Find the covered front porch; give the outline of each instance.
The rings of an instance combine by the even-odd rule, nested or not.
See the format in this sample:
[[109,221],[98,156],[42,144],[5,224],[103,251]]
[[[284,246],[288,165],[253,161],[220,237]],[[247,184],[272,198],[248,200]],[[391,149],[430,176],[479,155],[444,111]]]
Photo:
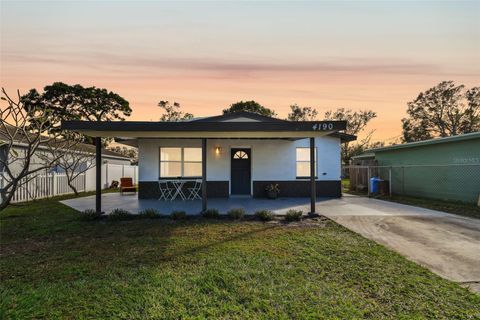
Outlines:
[[[242,207],[250,213],[260,209],[270,209],[281,214],[294,207],[301,207],[303,211],[314,214],[318,196],[340,196],[340,139],[337,131],[346,129],[346,121],[289,121],[243,112],[213,117],[174,122],[104,122],[70,121],[61,124],[64,129],[76,131],[94,137],[97,145],[97,163],[101,163],[101,137],[116,137],[118,142],[139,148],[139,197],[121,198],[111,195],[101,196],[101,167],[97,166],[97,179],[96,196],[79,203],[78,210],[95,208],[97,212],[108,212],[115,208],[122,208],[134,212],[149,208],[155,208],[167,214],[174,210],[182,210],[193,215],[213,207],[224,213],[233,207]],[[264,196],[269,186],[279,186],[277,193],[287,198],[274,201],[263,199],[251,199]],[[200,200],[168,201],[178,197],[184,199],[196,198]],[[240,195],[252,198],[234,198]]]
[[[117,193],[102,194],[102,208],[105,213],[109,213],[114,209],[119,208],[130,211],[131,213],[136,214],[145,209],[155,209],[163,215],[168,215],[175,210],[185,211],[189,215],[198,215],[202,210],[202,201],[198,200],[184,201],[180,200],[170,201],[161,201],[154,199],[140,199],[135,195],[121,195]],[[222,214],[226,214],[230,209],[237,208],[243,208],[247,214],[253,214],[258,210],[266,209],[271,211],[278,215],[284,215],[289,209],[302,210],[305,214],[310,212],[311,198],[279,198],[274,200],[253,198],[248,197],[240,198],[214,198],[208,200],[209,208],[215,208]],[[85,197],[70,199],[60,202],[79,211],[90,209],[95,209],[95,195]],[[325,201],[327,198],[319,198],[317,202]]]

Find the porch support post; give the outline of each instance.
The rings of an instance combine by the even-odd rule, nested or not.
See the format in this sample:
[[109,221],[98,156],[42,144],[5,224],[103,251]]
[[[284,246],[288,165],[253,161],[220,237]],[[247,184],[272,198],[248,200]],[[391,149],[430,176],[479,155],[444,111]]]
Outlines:
[[315,171],[315,138],[311,137],[310,140],[310,171],[311,193],[311,205],[310,214],[315,214],[316,210],[315,206],[316,202],[316,192]]
[[95,203],[96,207],[96,211],[97,213],[101,213],[102,212],[101,203],[101,176],[102,164],[101,143],[101,138],[99,137],[95,137],[96,157],[96,164],[95,162],[96,170],[96,199]]
[[206,138],[202,138],[202,212],[206,210],[207,210],[207,179],[206,181],[207,173],[207,140]]

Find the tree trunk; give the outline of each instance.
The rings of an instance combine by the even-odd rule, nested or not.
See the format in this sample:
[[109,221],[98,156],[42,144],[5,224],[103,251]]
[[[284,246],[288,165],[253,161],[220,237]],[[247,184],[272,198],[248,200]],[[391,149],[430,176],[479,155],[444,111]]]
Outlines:
[[78,196],[79,194],[78,190],[75,187],[69,179],[67,183],[68,185],[72,190],[74,192],[75,196]]
[[1,192],[0,191],[0,196],[2,201],[0,204],[0,211],[1,211],[7,207],[10,203],[17,188],[17,183],[14,183],[10,188],[10,192],[6,192],[3,188]]

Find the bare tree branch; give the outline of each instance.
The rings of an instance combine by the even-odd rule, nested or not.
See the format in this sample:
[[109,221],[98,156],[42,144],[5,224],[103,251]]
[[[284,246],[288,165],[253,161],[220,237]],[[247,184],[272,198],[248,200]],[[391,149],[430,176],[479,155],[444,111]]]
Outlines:
[[0,147],[3,151],[4,158],[0,160],[3,168],[2,177],[3,184],[0,191],[1,201],[0,210],[4,209],[11,201],[16,190],[24,184],[36,177],[40,171],[51,168],[68,150],[72,150],[78,143],[75,139],[65,139],[62,132],[52,130],[53,126],[49,120],[51,110],[33,104],[26,108],[23,104],[20,94],[17,90],[17,100],[13,100],[7,93],[3,87],[1,100],[7,104],[0,109]]

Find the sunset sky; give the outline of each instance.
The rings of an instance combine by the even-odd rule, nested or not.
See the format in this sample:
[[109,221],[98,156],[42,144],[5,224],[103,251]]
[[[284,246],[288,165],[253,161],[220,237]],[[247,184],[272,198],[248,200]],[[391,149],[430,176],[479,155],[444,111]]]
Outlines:
[[316,108],[321,112],[339,107],[376,110],[378,116],[369,127],[376,130],[375,140],[391,139],[400,135],[406,104],[418,94],[443,80],[453,80],[468,87],[480,85],[480,1],[466,2],[178,2],[22,2],[1,2],[1,85],[11,92],[19,89],[23,92],[31,88],[41,89],[55,81],[101,87],[117,92],[129,101],[133,110],[130,120],[158,120],[161,112],[157,105],[159,100],[178,101],[183,109],[197,116],[216,115],[233,102],[252,99],[275,110],[281,117],[285,117],[292,103]]

